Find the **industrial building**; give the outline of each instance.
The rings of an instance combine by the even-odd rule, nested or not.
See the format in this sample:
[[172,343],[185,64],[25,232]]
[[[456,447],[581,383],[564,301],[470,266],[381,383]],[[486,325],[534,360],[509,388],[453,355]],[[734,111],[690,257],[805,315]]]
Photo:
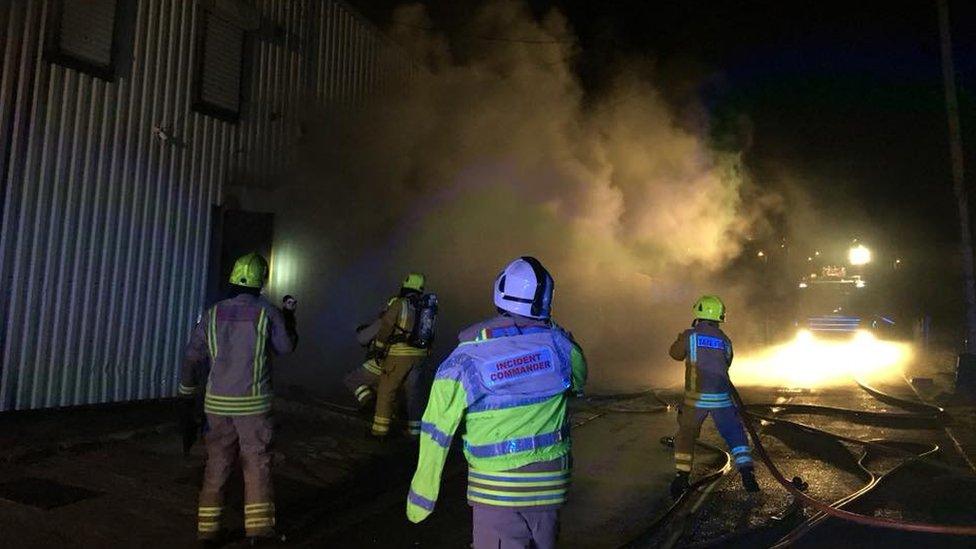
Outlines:
[[243,219],[258,220],[260,249],[268,254],[274,242],[273,211],[265,211],[258,197],[274,192],[274,176],[289,163],[291,146],[303,136],[302,117],[311,107],[337,115],[354,112],[370,94],[389,88],[416,71],[405,52],[343,2],[308,0],[14,0],[0,3],[0,295],[0,410],[71,406],[174,396],[182,348],[188,333],[221,279],[222,257],[236,251],[222,236]]

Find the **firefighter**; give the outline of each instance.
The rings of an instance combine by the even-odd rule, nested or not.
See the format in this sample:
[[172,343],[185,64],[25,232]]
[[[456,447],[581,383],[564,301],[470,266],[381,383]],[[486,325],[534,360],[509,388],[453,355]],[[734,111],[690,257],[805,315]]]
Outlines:
[[423,418],[419,460],[407,498],[406,513],[409,520],[417,524],[432,513],[439,493],[442,471],[455,432],[463,418],[465,422],[464,453],[469,466],[467,499],[473,510],[473,548],[506,547],[554,548],[558,531],[558,510],[565,503],[570,480],[570,426],[567,415],[567,393],[572,391],[581,396],[587,373],[583,352],[570,335],[550,320],[554,281],[542,264],[534,257],[522,257],[508,264],[495,281],[494,299],[499,315],[460,332],[459,344],[438,368]]
[[719,326],[726,319],[726,307],[719,297],[707,295],[700,298],[693,307],[694,319],[691,328],[680,333],[669,349],[671,358],[686,362],[684,400],[679,410],[678,421],[679,425],[674,444],[676,475],[671,485],[672,496],[676,499],[688,489],[695,445],[703,422],[710,415],[721,435],[730,449],[745,488],[748,492],[757,492],[759,488],[754,475],[754,465],[742,420],[730,396],[732,387],[728,372],[733,359],[732,343]]
[[348,374],[345,379],[345,384],[354,394],[362,409],[368,409],[369,403],[375,399],[375,410],[370,431],[373,436],[383,438],[389,435],[396,415],[399,391],[406,392],[407,418],[406,431],[413,437],[419,436],[424,400],[421,393],[420,366],[427,358],[429,353],[429,341],[422,343],[415,340],[417,322],[424,302],[425,275],[411,272],[405,277],[398,295],[389,300],[385,309],[372,324],[357,329],[357,340],[368,348],[367,359],[361,367]]
[[253,541],[275,538],[275,510],[271,477],[272,455],[269,448],[272,440],[273,428],[270,416],[272,400],[271,373],[271,356],[291,353],[297,342],[294,311],[297,302],[287,295],[281,311],[260,295],[269,271],[268,262],[260,254],[250,253],[235,261],[230,279],[232,297],[219,302],[206,311],[192,333],[181,371],[180,394],[191,397],[199,388],[199,381],[194,374],[199,364],[209,361],[211,366],[205,384],[204,406],[209,427],[205,440],[208,455],[198,509],[198,538],[204,541],[214,541],[220,536],[225,487],[236,461],[240,458],[245,486],[244,515],[245,535]]

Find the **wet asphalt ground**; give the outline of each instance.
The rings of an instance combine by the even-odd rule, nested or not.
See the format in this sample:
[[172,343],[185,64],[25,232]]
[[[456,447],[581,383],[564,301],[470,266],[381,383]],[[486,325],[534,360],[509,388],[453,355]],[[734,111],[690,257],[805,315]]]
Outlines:
[[[571,501],[563,511],[560,547],[770,547],[814,514],[799,507],[762,465],[756,469],[763,491],[759,495],[743,492],[736,472],[701,488],[674,510],[667,488],[674,471],[670,450],[659,443],[660,437],[674,434],[675,410],[660,408],[661,401],[678,401],[677,392],[660,391],[653,395],[621,400],[591,401],[576,407],[574,437],[574,485]],[[848,505],[847,510],[892,519],[968,525],[976,521],[976,478],[940,423],[880,417],[858,418],[845,414],[789,414],[788,419],[853,438],[886,442],[921,452],[935,444],[941,449],[930,458],[952,469],[948,470],[923,463],[904,465],[906,457],[875,452],[861,463],[878,476],[900,467],[873,490]],[[301,539],[304,546],[389,547],[464,547],[470,543],[470,510],[464,502],[464,467],[458,454],[450,459],[442,496],[434,515],[421,525],[411,525],[404,519],[402,484],[357,512],[361,519],[347,522],[340,526],[322,524],[322,532]],[[788,478],[798,476],[809,485],[806,493],[822,501],[834,502],[862,488],[870,479],[858,463],[863,447],[769,423],[762,427],[763,443]],[[883,530],[827,519],[792,542],[795,547],[974,547],[973,539]],[[779,388],[742,388],[746,403],[808,404],[902,415],[906,411],[875,399],[853,383],[849,386],[815,390],[790,390]],[[695,478],[721,467],[725,457],[704,449],[697,452]],[[895,383],[881,388],[904,398],[916,398],[908,385]],[[706,422],[702,440],[723,447],[714,426]]]
[[[926,422],[893,417],[859,418],[844,414],[791,414],[783,418],[856,439],[881,442],[920,452],[937,445],[940,449],[930,457],[935,463],[947,465],[949,469],[926,463],[909,463],[906,456],[874,452],[862,464],[871,472],[879,476],[899,468],[881,481],[878,487],[847,505],[847,510],[871,516],[910,521],[970,525],[976,522],[976,476],[939,422]],[[633,546],[726,547],[772,547],[814,513],[796,506],[786,491],[776,483],[763,465],[756,470],[763,492],[754,496],[743,492],[734,473],[718,483],[704,505],[683,523],[644,539]],[[835,502],[868,484],[870,477],[857,465],[865,447],[775,424],[765,424],[761,430],[763,443],[787,478],[799,475],[809,486],[807,493],[823,502]],[[912,533],[860,526],[830,518],[791,542],[792,547],[974,547],[976,541],[968,538]],[[743,388],[742,393],[746,403],[807,404],[902,415],[906,410],[877,400],[853,383],[849,386],[799,392],[778,388]],[[878,387],[896,396],[912,399],[917,398],[906,383],[891,382]],[[705,438],[718,442],[713,430],[706,431]]]
[[[8,438],[0,451],[0,547],[184,547],[193,545],[196,498],[203,462],[202,448],[197,446],[189,459],[180,455],[178,431],[170,422],[173,404],[161,403],[82,413],[76,411],[8,416],[0,424]],[[667,490],[674,469],[670,449],[659,444],[660,437],[674,434],[675,412],[661,404],[679,400],[677,391],[662,391],[633,398],[592,399],[574,404],[574,489],[563,514],[560,547],[770,547],[812,515],[792,504],[792,499],[760,465],[756,472],[764,492],[746,495],[735,472],[701,488],[663,519],[673,504]],[[317,412],[315,407],[277,402],[280,411],[275,476],[279,525],[290,547],[466,547],[470,544],[471,512],[465,501],[465,464],[459,451],[450,455],[436,512],[421,525],[409,524],[404,515],[405,494],[416,462],[416,446],[403,439],[380,444],[365,436],[365,419]],[[950,469],[922,463],[904,466],[847,508],[871,516],[952,524],[976,524],[976,478],[940,423],[804,413],[781,417],[858,439],[897,441],[910,450],[937,444],[941,449],[932,459]],[[808,493],[822,501],[835,501],[861,488],[868,480],[857,464],[863,448],[783,426],[762,425],[762,441],[788,478],[797,475],[809,484]],[[795,540],[795,547],[974,547],[975,540],[880,530],[829,519]],[[742,388],[746,403],[813,404],[895,414],[905,411],[875,398],[854,385],[803,391],[774,388]],[[721,467],[726,456],[701,448],[696,455],[695,479]],[[236,531],[227,546],[239,546],[239,477],[229,493],[230,528]],[[878,454],[863,462],[875,474],[884,474],[906,461],[903,457]],[[965,441],[973,428],[947,420],[971,458],[976,446]],[[908,384],[897,381],[879,387],[901,397],[915,398]],[[706,421],[702,440],[723,447],[714,426]]]
[[[673,472],[671,451],[658,442],[659,437],[674,432],[675,414],[664,410],[654,399],[645,398],[612,412],[610,403],[589,404],[580,408],[573,416],[574,477],[571,501],[563,510],[560,545],[567,547],[617,547],[638,536],[651,527],[662,507],[670,502],[667,491]],[[308,546],[385,547],[464,547],[470,545],[471,511],[465,500],[466,471],[462,456],[456,452],[451,457],[436,510],[430,518],[418,525],[409,524],[405,518],[404,502],[405,486],[393,489],[391,495],[371,502],[362,511],[362,520],[337,528],[325,524],[323,534],[309,536],[301,542]],[[718,457],[705,455],[702,460],[715,464]]]

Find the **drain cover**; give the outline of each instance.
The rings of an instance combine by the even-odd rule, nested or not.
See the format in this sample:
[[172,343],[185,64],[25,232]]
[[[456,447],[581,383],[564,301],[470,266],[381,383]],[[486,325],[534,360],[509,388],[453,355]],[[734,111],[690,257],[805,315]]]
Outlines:
[[0,498],[45,510],[52,509],[95,497],[102,494],[87,489],[63,484],[49,479],[30,477],[25,477],[0,484]]

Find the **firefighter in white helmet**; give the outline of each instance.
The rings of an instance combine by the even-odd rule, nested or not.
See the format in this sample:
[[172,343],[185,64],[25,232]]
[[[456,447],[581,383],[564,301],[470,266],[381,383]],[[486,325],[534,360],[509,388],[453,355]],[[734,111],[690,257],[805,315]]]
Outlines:
[[570,335],[550,319],[554,279],[536,258],[525,256],[512,261],[495,280],[494,299],[499,315],[468,328],[459,334],[459,345],[439,367],[431,391],[429,402],[423,417],[419,460],[407,501],[407,517],[412,522],[421,522],[433,511],[439,492],[441,474],[454,434],[462,420],[465,424],[464,453],[469,465],[467,498],[473,509],[473,548],[523,547],[552,548],[556,544],[559,510],[566,500],[570,479],[570,426],[567,415],[567,393],[581,393],[588,373],[582,351]]

